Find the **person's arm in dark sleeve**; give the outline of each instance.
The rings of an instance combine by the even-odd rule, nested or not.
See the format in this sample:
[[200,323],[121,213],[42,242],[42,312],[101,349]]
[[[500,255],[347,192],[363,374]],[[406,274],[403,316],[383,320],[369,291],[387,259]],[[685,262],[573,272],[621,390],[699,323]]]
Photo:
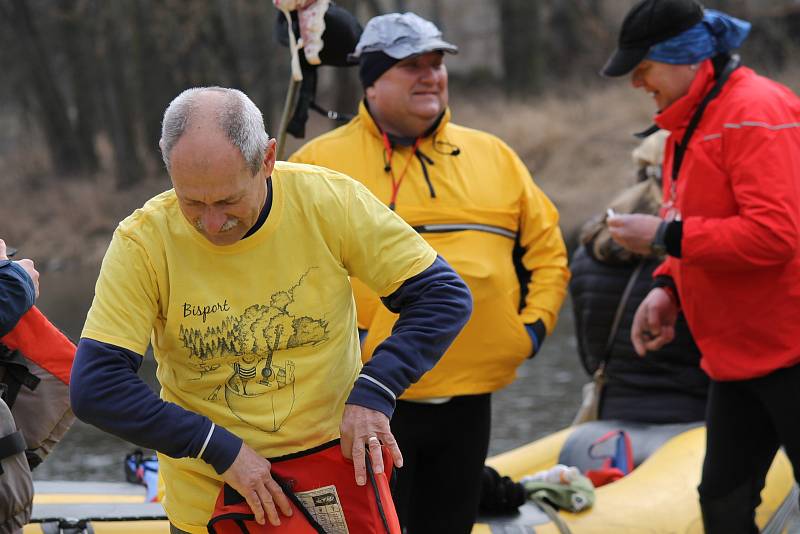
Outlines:
[[0,260],[0,336],[4,336],[10,332],[21,318],[33,305],[35,301],[36,291],[34,284],[27,272],[12,260]]
[[73,411],[78,418],[103,430],[145,448],[153,449],[174,458],[199,457],[209,463],[220,474],[228,469],[238,454],[242,440],[221,427],[215,425],[207,418],[159,398],[137,374],[143,360],[142,356],[124,348],[82,337],[78,345],[70,379],[70,396]]
[[371,359],[363,368],[346,403],[380,411],[391,418],[397,397],[401,395],[409,385],[415,382],[436,364],[466,323],[472,311],[472,298],[468,287],[453,269],[439,255],[432,265],[421,273],[407,280],[393,294],[382,298],[384,305],[399,316],[392,330],[392,334],[376,348]]

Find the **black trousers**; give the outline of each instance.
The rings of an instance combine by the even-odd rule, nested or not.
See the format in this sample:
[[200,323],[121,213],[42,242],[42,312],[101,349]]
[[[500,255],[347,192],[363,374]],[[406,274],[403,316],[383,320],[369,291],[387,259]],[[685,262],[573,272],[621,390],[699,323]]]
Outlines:
[[764,486],[766,475],[779,447],[783,446],[792,464],[796,482],[800,478],[800,364],[755,379],[725,382],[712,381],[709,392],[707,415],[707,446],[699,492],[706,534],[719,534],[757,533],[755,510],[761,501],[760,493]]
[[432,404],[398,401],[391,423],[391,428],[403,454],[404,466],[396,471],[397,478],[392,491],[400,522],[408,534],[469,534],[476,517],[480,496],[481,476],[488,449],[491,421],[491,394],[457,396],[443,404]]

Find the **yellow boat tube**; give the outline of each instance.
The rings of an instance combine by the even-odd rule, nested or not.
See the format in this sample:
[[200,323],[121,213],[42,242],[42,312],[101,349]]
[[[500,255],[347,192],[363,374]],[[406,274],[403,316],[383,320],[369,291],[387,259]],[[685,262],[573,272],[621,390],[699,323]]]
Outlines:
[[[554,521],[533,503],[523,504],[519,514],[510,516],[482,517],[473,529],[472,534],[514,533],[557,534],[645,534],[668,533],[703,534],[703,528],[697,493],[705,449],[705,426],[696,426],[677,433],[662,444],[626,476],[610,484],[596,488],[596,499],[593,507],[578,513],[558,512]],[[765,487],[761,494],[762,502],[756,513],[756,520],[761,532],[784,533],[788,524],[798,525],[798,493],[791,466],[783,451],[779,451],[768,474]],[[572,427],[555,433],[529,444],[489,459],[487,463],[501,474],[516,480],[562,463],[562,450],[577,427]]]
[[34,486],[34,502],[31,522],[23,528],[23,534],[64,534],[75,533],[116,534],[120,533],[169,534],[169,524],[161,504],[145,502],[145,487],[126,483],[88,482],[65,482],[35,481]]

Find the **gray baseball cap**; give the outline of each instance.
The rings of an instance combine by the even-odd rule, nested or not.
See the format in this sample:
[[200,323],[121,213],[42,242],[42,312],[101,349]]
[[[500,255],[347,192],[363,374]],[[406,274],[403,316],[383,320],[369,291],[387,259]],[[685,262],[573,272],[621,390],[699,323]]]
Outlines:
[[367,24],[357,44],[354,52],[349,55],[349,60],[356,61],[365,53],[374,52],[382,52],[393,58],[401,60],[411,56],[434,51],[442,51],[454,54],[458,52],[458,47],[441,39],[442,34],[434,24],[413,13],[408,12],[403,14],[395,13],[374,17]]

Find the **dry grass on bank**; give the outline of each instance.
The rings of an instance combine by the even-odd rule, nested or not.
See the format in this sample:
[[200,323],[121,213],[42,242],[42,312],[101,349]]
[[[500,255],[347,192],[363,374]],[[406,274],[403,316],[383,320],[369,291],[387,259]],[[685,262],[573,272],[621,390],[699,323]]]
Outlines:
[[[552,199],[561,213],[561,226],[567,239],[571,239],[584,220],[601,211],[617,191],[634,180],[634,168],[629,153],[637,145],[632,133],[650,125],[653,103],[640,91],[632,91],[625,81],[610,81],[602,86],[589,88],[578,98],[555,94],[526,101],[509,101],[498,94],[452,94],[453,121],[488,131],[507,141],[519,154],[531,170],[537,183]],[[22,249],[21,255],[34,258],[43,270],[69,266],[97,267],[117,222],[153,195],[170,186],[163,174],[145,180],[132,190],[120,192],[114,190],[112,177],[100,173],[95,178],[80,180],[53,178],[45,170],[43,149],[31,148],[9,134],[4,119],[0,117],[4,132],[0,139],[0,237]],[[800,87],[800,70],[782,74],[777,78],[797,91]],[[310,138],[330,127],[327,121],[313,117],[306,132]],[[289,139],[288,154],[301,145],[303,140]]]
[[93,177],[69,179],[42,173],[47,156],[40,150],[20,149],[0,155],[0,235],[7,243],[20,249],[18,256],[34,258],[40,271],[87,267],[97,268],[104,254],[114,229],[119,221],[157,192],[169,187],[165,178],[147,179],[131,190],[115,191],[113,178],[103,173]]

